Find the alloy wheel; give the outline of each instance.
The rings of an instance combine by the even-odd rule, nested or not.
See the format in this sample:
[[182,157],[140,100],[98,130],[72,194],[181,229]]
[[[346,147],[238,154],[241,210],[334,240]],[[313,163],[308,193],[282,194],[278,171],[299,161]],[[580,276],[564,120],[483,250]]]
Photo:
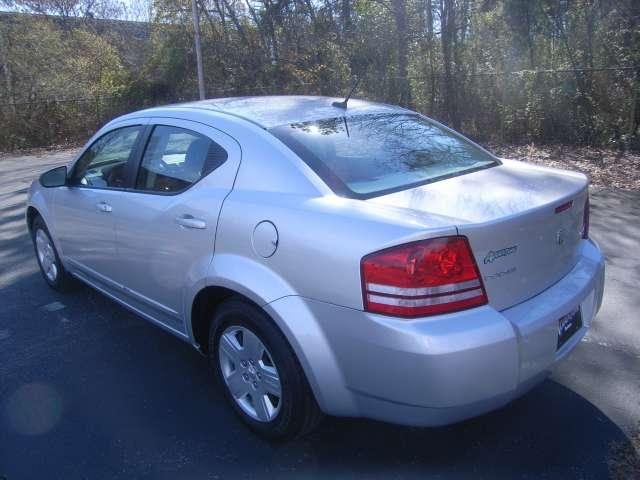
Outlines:
[[49,281],[54,282],[56,281],[58,274],[58,268],[54,249],[49,237],[42,229],[38,229],[35,236],[36,242],[36,250],[41,267],[45,275]]
[[253,419],[262,422],[268,422],[274,419],[280,411],[282,399],[282,388],[279,373],[272,356],[267,348],[257,335],[247,328],[239,326],[228,326],[219,338],[218,353],[220,368],[226,385],[235,401],[242,410]]

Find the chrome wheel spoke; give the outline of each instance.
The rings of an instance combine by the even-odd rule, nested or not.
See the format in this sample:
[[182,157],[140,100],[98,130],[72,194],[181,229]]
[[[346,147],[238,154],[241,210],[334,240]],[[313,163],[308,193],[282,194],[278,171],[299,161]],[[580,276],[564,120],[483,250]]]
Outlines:
[[44,242],[40,234],[39,230],[38,233],[36,237],[36,242],[37,252],[40,259],[42,261],[44,257]]
[[248,383],[244,381],[242,377],[242,373],[237,369],[236,371],[232,372],[229,376],[225,378],[227,385],[232,395],[235,399],[239,399],[245,397],[249,392],[249,387]]
[[273,409],[267,396],[261,393],[257,393],[252,395],[253,405],[258,419],[264,422],[268,421],[273,417],[270,411],[274,410]]
[[264,346],[255,334],[247,329],[243,329],[242,333],[243,335],[243,348],[245,356],[252,359],[260,359],[264,351]]
[[38,256],[41,262],[43,262],[45,258],[45,250],[46,240],[44,234],[42,230],[38,230],[36,234],[36,245]]
[[237,364],[241,361],[241,347],[239,344],[237,339],[233,333],[226,333],[221,336],[220,343],[220,351],[225,355],[232,361]]
[[56,262],[55,252],[48,236],[42,229],[38,229],[36,233],[35,239],[37,255],[44,275],[52,282],[56,280],[58,273],[58,268]]
[[269,393],[279,398],[280,398],[281,394],[281,386],[280,382],[279,377],[276,370],[272,367],[262,366],[260,370],[260,374],[263,388],[266,393]]
[[220,337],[218,346],[220,369],[229,392],[243,412],[255,420],[266,422],[273,420],[278,414],[281,408],[282,396],[282,386],[277,368],[270,353],[257,335],[245,327],[237,326],[231,326],[226,328]]

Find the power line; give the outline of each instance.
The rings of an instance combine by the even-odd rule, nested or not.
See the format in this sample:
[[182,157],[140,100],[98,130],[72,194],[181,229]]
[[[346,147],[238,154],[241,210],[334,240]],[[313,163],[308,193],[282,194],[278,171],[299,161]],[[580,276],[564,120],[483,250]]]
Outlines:
[[[266,93],[277,91],[285,93],[292,90],[302,87],[314,86],[319,88],[319,84],[304,82],[297,82],[289,85],[281,86],[282,85],[245,87],[246,86],[217,88],[207,89],[212,98],[223,94],[234,93],[239,95],[251,92]],[[78,104],[85,103],[92,103],[98,101],[122,101],[124,102],[132,100],[125,96],[101,96],[57,99],[53,98],[46,98],[23,101],[18,101],[11,103],[0,103],[0,107],[11,107],[25,105],[36,105],[59,104],[74,103]],[[175,103],[195,101],[198,99],[175,99]]]
[[[519,70],[515,71],[462,73],[462,77],[491,77],[527,74],[544,74],[590,72],[623,71],[640,71],[640,66],[620,66],[616,67],[584,67],[561,69]],[[297,82],[289,85],[270,85],[249,87],[245,86],[215,88],[209,89],[210,98],[230,93],[243,94],[252,92],[265,93],[277,91],[284,93],[302,87],[321,87],[317,83],[303,82]],[[122,96],[94,96],[96,97],[73,98],[64,98],[60,99],[46,98],[27,101],[19,101],[11,103],[0,103],[0,107],[13,107],[23,105],[37,105],[50,104],[94,102],[98,100],[127,100]],[[423,73],[421,77],[444,77],[443,71],[436,73]],[[406,79],[405,77],[390,75],[381,75],[385,79]],[[366,84],[367,78],[363,78]],[[375,75],[371,76],[375,79]]]
[[468,75],[474,76],[489,75],[487,76],[498,75],[532,74],[551,73],[564,73],[587,72],[614,71],[627,71],[640,70],[640,66],[623,66],[619,67],[584,67],[561,69],[547,69],[533,70],[525,69],[516,71],[494,72],[478,72]]
[[[588,72],[621,71],[640,71],[640,66],[624,66],[620,67],[584,67],[561,69],[547,69],[533,70],[527,69],[512,71],[497,72],[497,71],[486,72],[460,73],[460,76],[472,77],[493,76],[522,75],[520,74],[544,74],[565,73]],[[433,73],[422,73],[421,76],[426,77],[440,77],[445,76],[445,72],[435,72]],[[385,78],[404,78],[399,76],[385,76]],[[458,74],[452,74],[453,78]]]

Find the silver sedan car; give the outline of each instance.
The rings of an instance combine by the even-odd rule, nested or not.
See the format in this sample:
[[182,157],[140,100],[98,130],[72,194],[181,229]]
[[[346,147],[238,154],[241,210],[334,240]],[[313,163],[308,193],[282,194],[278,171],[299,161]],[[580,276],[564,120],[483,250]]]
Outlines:
[[290,438],[309,432],[325,414],[369,418],[406,425],[433,426],[456,422],[501,407],[543,380],[553,366],[576,347],[596,315],[603,296],[604,260],[599,248],[589,237],[588,179],[583,175],[498,158],[447,127],[408,109],[358,100],[341,103],[326,97],[283,96],[217,99],[138,111],[111,121],[92,137],[71,165],[47,171],[31,186],[26,217],[44,279],[55,289],[65,289],[79,279],[206,354],[231,406],[251,428],[270,438]]

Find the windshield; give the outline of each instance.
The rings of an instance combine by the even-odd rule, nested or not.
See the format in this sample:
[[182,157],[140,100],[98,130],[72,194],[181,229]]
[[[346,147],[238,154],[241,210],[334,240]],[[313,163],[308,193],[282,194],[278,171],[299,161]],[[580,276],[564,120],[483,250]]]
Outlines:
[[270,131],[297,154],[339,195],[357,198],[366,198],[413,187],[441,179],[493,166],[498,163],[492,156],[462,137],[443,128],[416,114],[383,113],[331,118],[274,127]]

